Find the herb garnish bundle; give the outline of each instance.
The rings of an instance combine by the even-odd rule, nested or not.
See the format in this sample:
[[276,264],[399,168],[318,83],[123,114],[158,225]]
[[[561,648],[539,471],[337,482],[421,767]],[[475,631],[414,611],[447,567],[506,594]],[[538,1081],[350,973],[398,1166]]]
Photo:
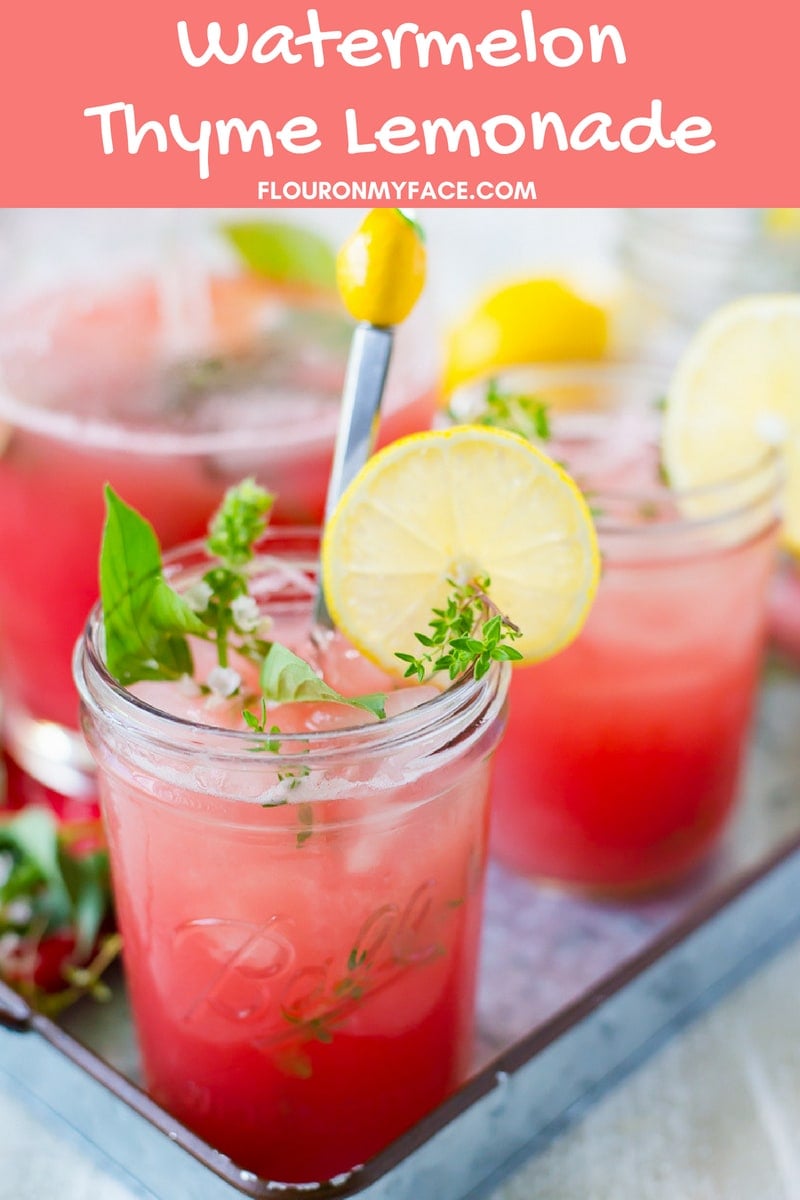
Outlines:
[[[181,594],[166,580],[159,544],[151,524],[106,486],[107,514],[100,556],[100,580],[104,622],[106,664],[110,673],[125,686],[147,680],[175,680],[196,676],[190,638],[213,644],[218,663],[199,684],[201,691],[227,697],[242,696],[244,724],[255,731],[269,733],[263,748],[277,750],[279,729],[270,725],[267,705],[308,701],[341,703],[366,710],[385,719],[385,694],[379,693],[347,698],[328,685],[308,662],[269,637],[269,621],[262,618],[249,588],[250,571],[256,555],[256,546],[266,530],[273,497],[250,478],[229,489],[210,523],[206,548],[213,561],[198,581]],[[479,679],[494,661],[509,661],[521,657],[510,644],[520,634],[515,626],[494,608],[487,593],[490,580],[483,578],[460,583],[450,580],[451,590],[443,608],[434,610],[428,632],[414,635],[424,649],[419,659],[404,653],[396,656],[408,665],[405,674],[421,681],[443,671],[453,680],[472,669]],[[258,666],[260,695],[245,694],[239,674],[230,664],[234,655]],[[249,709],[260,705],[260,719]]]
[[206,547],[214,562],[196,584],[181,595],[169,585],[164,575],[160,549],[153,527],[110,488],[106,488],[107,514],[100,557],[100,581],[104,620],[106,664],[111,674],[126,686],[144,680],[177,680],[195,674],[189,636],[214,644],[218,664],[200,684],[202,690],[229,697],[240,693],[242,679],[229,665],[232,653],[257,664],[264,701],[283,703],[302,701],[332,701],[362,708],[384,717],[383,694],[346,698],[325,683],[305,660],[264,636],[269,626],[260,617],[255,599],[250,595],[248,567],[255,558],[255,546],[265,531],[273,497],[249,478],[226,492],[222,505],[211,520]]

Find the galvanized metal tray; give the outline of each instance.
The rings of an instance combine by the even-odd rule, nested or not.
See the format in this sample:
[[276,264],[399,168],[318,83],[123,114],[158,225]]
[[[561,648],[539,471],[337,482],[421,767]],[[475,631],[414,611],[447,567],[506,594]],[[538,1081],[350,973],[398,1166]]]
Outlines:
[[357,1197],[361,1200],[460,1200],[480,1193],[589,1104],[593,1097],[689,1018],[800,931],[800,680],[775,666],[765,678],[739,814],[715,861],[674,894],[631,905],[599,904],[540,889],[493,864],[490,871],[479,996],[479,1035],[473,1075],[455,1095],[374,1159],[333,1180],[292,1184],[260,1179],[241,1169],[174,1121],[137,1086],[137,1056],[121,976],[109,1007],[79,1006],[58,1025],[35,1014],[12,993],[0,987],[0,1076],[45,1104],[131,1179],[161,1200],[201,1197],[205,1200],[234,1200],[238,1197]]

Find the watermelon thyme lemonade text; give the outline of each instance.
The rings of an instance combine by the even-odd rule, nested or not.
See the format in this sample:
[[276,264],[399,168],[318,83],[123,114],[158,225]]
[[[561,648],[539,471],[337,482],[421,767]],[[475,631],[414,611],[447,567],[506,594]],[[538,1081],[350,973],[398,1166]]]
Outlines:
[[[454,104],[453,77],[458,71],[467,78],[477,68],[535,71],[538,94],[548,80],[575,66],[598,68],[599,88],[614,69],[625,68],[629,60],[622,32],[616,25],[592,23],[580,31],[567,26],[537,28],[532,9],[521,9],[517,28],[488,29],[475,36],[459,31],[424,30],[409,20],[391,28],[323,29],[317,9],[306,9],[303,30],[281,22],[254,33],[245,21],[223,27],[220,21],[207,22],[204,32],[185,20],[177,22],[177,40],[181,66],[197,70],[252,69],[253,65],[282,70],[295,66],[334,71],[344,65],[360,73],[372,67],[446,72],[441,89]],[[369,121],[349,95],[342,104],[337,139],[346,156],[382,154],[400,157],[417,151],[428,157],[448,155],[523,157],[545,150],[583,152],[591,149],[637,155],[654,150],[675,150],[684,155],[702,155],[716,147],[711,120],[702,115],[665,115],[665,98],[655,96],[632,115],[608,112],[609,98],[605,96],[593,111],[565,116],[547,107],[524,113],[488,111],[476,120],[451,113],[424,114],[396,113]],[[103,153],[137,155],[143,147],[164,154],[174,150],[195,155],[200,180],[210,179],[213,160],[241,154],[306,156],[320,151],[331,137],[312,110],[272,120],[263,115],[187,118],[177,111],[161,118],[126,98],[85,106],[83,116],[96,122]],[[323,120],[339,120],[329,107]]]

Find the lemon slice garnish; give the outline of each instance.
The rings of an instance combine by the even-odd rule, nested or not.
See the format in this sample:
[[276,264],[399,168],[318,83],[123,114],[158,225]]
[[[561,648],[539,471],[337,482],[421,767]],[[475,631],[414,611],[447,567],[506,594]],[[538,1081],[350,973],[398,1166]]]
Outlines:
[[362,654],[386,670],[403,673],[395,652],[419,652],[415,631],[425,631],[433,608],[441,606],[451,590],[451,578],[461,583],[488,575],[493,603],[522,629],[522,638],[513,644],[527,662],[552,656],[577,635],[585,619],[598,583],[599,556],[593,522],[582,493],[560,466],[518,435],[484,427],[460,426],[448,430],[416,434],[393,443],[373,457],[345,491],[326,528],[322,548],[322,571],[326,602],[336,625]]
[[755,468],[771,445],[783,450],[787,478],[783,540],[788,547],[800,553],[800,294],[747,296],[724,307],[703,324],[681,359],[669,387],[662,439],[663,458],[671,483],[677,490],[702,488],[732,480]]

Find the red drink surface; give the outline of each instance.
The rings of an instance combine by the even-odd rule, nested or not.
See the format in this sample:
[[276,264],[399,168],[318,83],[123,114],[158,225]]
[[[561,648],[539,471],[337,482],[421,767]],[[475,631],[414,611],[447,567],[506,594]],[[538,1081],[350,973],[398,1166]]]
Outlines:
[[[316,525],[322,519],[349,328],[339,316],[309,299],[293,297],[293,307],[262,284],[243,278],[213,281],[213,327],[203,351],[174,362],[175,349],[164,344],[156,285],[146,280],[109,295],[62,295],[17,316],[13,327],[0,330],[4,390],[13,399],[13,416],[0,395],[0,682],[9,706],[75,728],[78,705],[70,675],[71,652],[98,591],[97,566],[105,481],[153,522],[164,547],[202,536],[225,487],[250,473],[278,495],[274,521]],[[407,391],[402,378],[381,425],[382,443],[429,425],[434,407],[433,394]],[[270,339],[257,355],[258,315],[267,309],[276,325]],[[313,339],[329,339],[320,350]]]

